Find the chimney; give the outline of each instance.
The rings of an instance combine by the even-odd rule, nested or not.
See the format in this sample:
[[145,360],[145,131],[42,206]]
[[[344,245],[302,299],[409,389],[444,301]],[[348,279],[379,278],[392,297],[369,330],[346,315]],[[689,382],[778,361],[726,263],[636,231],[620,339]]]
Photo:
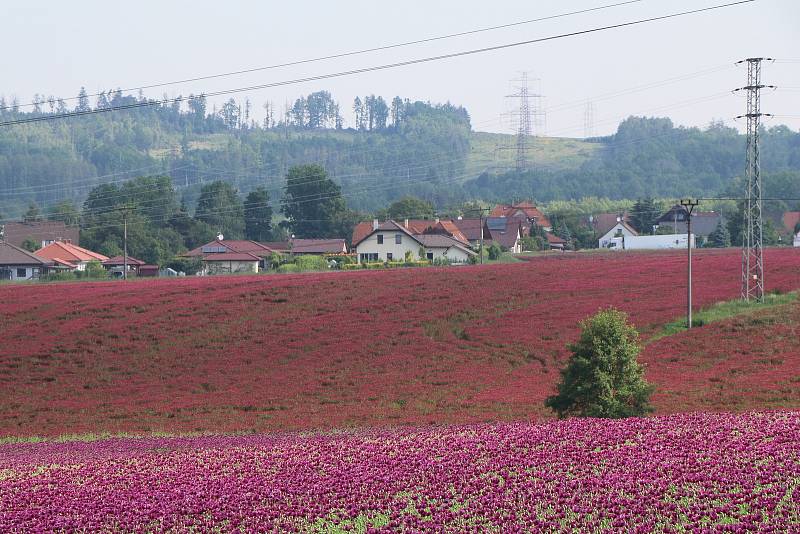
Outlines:
[[409,220],[407,217],[404,221],[404,228],[408,229],[409,224]]
[[377,219],[373,219],[373,230],[377,230],[379,226],[379,220]]
[[435,223],[439,223],[440,221],[439,217],[437,217],[439,216],[435,217]]

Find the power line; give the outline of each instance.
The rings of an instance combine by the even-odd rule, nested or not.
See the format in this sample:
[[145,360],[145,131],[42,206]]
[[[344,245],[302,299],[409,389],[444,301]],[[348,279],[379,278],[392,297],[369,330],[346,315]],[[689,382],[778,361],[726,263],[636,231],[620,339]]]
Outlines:
[[[472,55],[555,40],[583,35],[658,21],[750,3],[757,0],[738,0],[738,1],[658,16],[609,25],[533,39],[427,57],[320,75],[212,92],[194,97],[220,96],[250,91],[360,74]],[[191,98],[180,97],[171,99],[151,100],[104,108],[27,118],[0,122],[0,126],[4,126],[31,123],[117,111],[155,106],[177,101],[190,100]]]
[[[409,41],[323,56],[228,72],[133,87],[121,89],[118,91],[130,92],[213,79],[257,72],[304,64],[312,63],[398,48],[459,37],[530,24],[543,21],[608,9],[641,2],[645,0],[628,0],[626,1],[553,15],[487,27]],[[94,93],[85,95],[88,97],[96,97],[108,94],[109,93]],[[59,99],[63,101],[77,100],[79,96]],[[17,107],[31,107],[37,103],[26,103]],[[12,106],[0,107],[0,110],[8,109]]]

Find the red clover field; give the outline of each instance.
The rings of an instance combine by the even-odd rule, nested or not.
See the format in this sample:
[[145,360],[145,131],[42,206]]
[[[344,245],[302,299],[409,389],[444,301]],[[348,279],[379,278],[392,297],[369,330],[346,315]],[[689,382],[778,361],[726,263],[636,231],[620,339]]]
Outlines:
[[[0,286],[0,531],[325,531],[432,531],[783,532],[800,529],[800,304],[796,300],[661,337],[663,327],[685,314],[685,251],[650,253],[598,254],[563,253],[512,264],[285,275],[270,275]],[[555,421],[542,402],[553,393],[581,320],[610,305],[625,311],[642,336],[645,376],[655,387],[653,417],[613,421],[584,419]],[[739,250],[697,251],[694,257],[694,296],[697,309],[737,298],[739,291]],[[800,290],[800,249],[766,249],[766,288],[779,292]]]

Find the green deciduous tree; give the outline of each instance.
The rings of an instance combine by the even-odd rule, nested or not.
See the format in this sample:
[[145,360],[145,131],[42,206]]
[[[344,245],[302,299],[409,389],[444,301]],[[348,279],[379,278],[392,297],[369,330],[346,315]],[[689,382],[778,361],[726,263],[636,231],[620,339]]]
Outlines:
[[242,202],[235,189],[230,183],[222,181],[216,181],[206,185],[202,188],[195,212],[195,218],[205,223],[218,232],[222,233],[227,239],[240,239],[244,237],[245,230],[244,209]]
[[387,209],[383,218],[394,219],[396,220],[408,218],[433,218],[435,214],[435,210],[433,204],[428,201],[411,196],[406,196],[392,203]]
[[281,210],[287,219],[286,224],[297,237],[308,238],[348,237],[355,223],[353,211],[348,210],[339,185],[329,179],[324,168],[318,165],[302,165],[289,168],[284,196],[281,202]]
[[49,208],[47,218],[53,221],[61,221],[70,226],[78,225],[80,218],[80,213],[71,200],[63,200]]
[[244,202],[245,230],[245,238],[257,241],[268,241],[272,239],[272,209],[270,202],[269,194],[265,188],[259,188],[249,193]]
[[614,418],[641,416],[651,411],[648,400],[654,388],[643,379],[643,369],[636,360],[641,349],[637,331],[628,323],[626,314],[614,309],[606,309],[581,322],[582,331],[579,341],[569,347],[573,354],[562,373],[562,380],[558,387],[558,393],[545,401],[546,406],[554,410],[561,418],[571,416]]

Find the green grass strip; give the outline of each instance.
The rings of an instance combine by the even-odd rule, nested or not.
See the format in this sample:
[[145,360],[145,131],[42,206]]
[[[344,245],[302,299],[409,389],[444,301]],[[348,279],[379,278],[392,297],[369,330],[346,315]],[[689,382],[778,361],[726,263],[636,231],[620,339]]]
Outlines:
[[[705,309],[693,311],[692,326],[697,327],[741,315],[748,315],[757,311],[791,303],[798,299],[798,291],[786,293],[775,292],[765,295],[763,302],[755,301],[744,301],[740,299],[716,303]],[[651,342],[687,330],[685,317],[666,324],[647,341]]]

